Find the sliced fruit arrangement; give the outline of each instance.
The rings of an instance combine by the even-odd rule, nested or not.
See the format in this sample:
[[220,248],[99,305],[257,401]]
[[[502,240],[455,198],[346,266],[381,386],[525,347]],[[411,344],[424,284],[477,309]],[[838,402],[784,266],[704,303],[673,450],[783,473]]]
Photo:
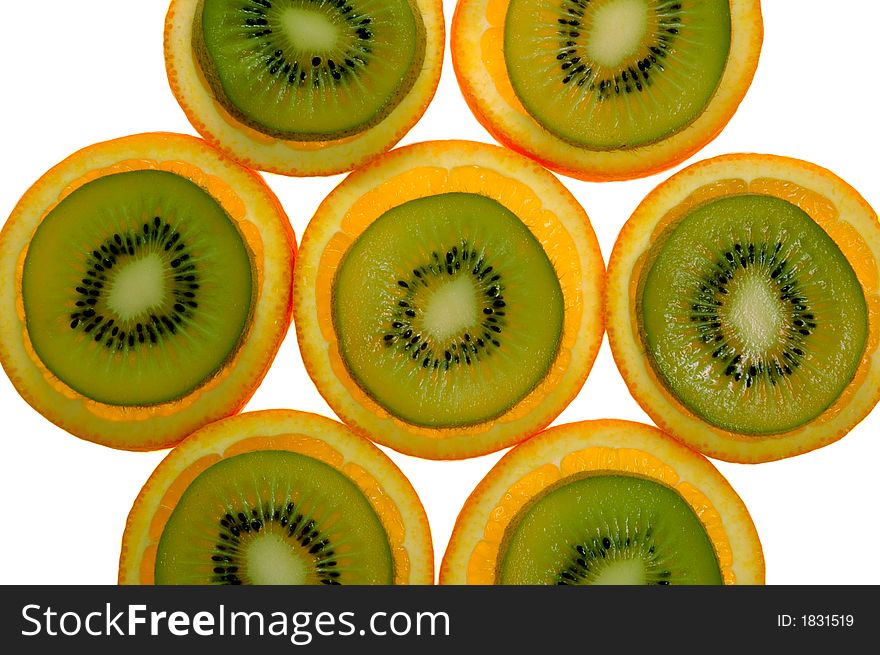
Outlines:
[[435,93],[441,70],[445,33],[441,0],[172,0],[166,19],[165,38],[166,67],[171,88],[192,124],[207,140],[233,158],[253,168],[289,175],[326,175],[347,171],[388,150],[418,121]]
[[429,458],[462,458],[490,452],[512,444],[543,428],[569,403],[583,383],[595,357],[603,332],[604,265],[589,219],[570,193],[547,170],[502,148],[460,141],[422,143],[394,151],[350,175],[323,202],[304,234],[295,282],[295,323],[306,368],[332,409],[359,433],[402,452]]
[[763,554],[755,527],[741,499],[709,461],[647,425],[617,420],[599,420],[556,426],[526,441],[505,455],[470,495],[457,519],[440,571],[440,584],[543,584],[564,585],[607,584],[671,585],[676,584],[763,584],[764,576]]
[[295,241],[290,224],[275,196],[257,175],[227,159],[198,138],[156,132],[127,137],[82,149],[50,170],[25,193],[0,233],[0,271],[5,282],[0,290],[0,360],[14,385],[28,403],[57,425],[82,438],[118,448],[144,450],[169,447],[203,424],[238,412],[253,393],[271,363],[290,322]]
[[634,397],[662,429],[705,454],[732,461],[757,462],[784,458],[823,446],[842,437],[874,407],[880,396],[880,228],[876,214],[856,191],[830,172],[803,161],[776,156],[745,154],[719,157],[695,164],[661,184],[645,199],[621,231],[609,263],[609,337],[614,357]]
[[586,180],[624,179],[644,176],[670,167],[686,159],[715,137],[730,119],[747,91],[755,72],[763,38],[760,0],[459,0],[453,21],[451,40],[453,63],[464,97],[479,121],[500,141],[562,173]]
[[285,409],[246,413],[208,425],[184,440],[159,465],[134,502],[123,537],[119,574],[119,584],[297,584],[433,584],[433,551],[427,518],[418,497],[406,477],[379,449],[332,419]]

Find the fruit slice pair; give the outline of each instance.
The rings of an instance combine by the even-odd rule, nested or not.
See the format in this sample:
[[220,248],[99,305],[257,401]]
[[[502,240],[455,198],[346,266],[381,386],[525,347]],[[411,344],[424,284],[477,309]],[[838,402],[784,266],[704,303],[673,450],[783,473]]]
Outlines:
[[544,584],[567,585],[596,584],[761,584],[764,580],[764,562],[760,542],[746,507],[721,474],[704,458],[675,442],[653,427],[616,419],[568,424],[552,428],[518,446],[503,457],[471,494],[458,518],[440,570],[440,584]]
[[759,0],[709,0],[702,2],[656,0],[461,0],[456,7],[451,39],[453,62],[463,95],[477,118],[498,140],[564,174],[588,180],[624,179],[648,175],[683,161],[715,137],[728,122],[748,89],[755,71],[764,33]]
[[269,366],[289,325],[295,243],[290,225],[275,196],[258,176],[225,158],[199,139],[175,134],[144,134],[90,146],[55,166],[25,193],[0,234],[0,267],[7,282],[0,293],[0,361],[23,398],[57,425],[83,438],[114,447],[136,450],[168,447],[205,423],[237,412],[250,397]]
[[119,584],[431,584],[433,580],[433,554],[427,517],[409,481],[379,449],[332,420],[285,409],[247,413],[211,424],[188,437],[162,461],[141,491],[132,508],[123,537],[119,574]]
[[304,234],[295,283],[295,318],[300,347],[307,370],[334,411],[358,432],[402,452],[430,458],[460,458],[486,453],[511,445],[546,426],[576,394],[591,367],[602,337],[603,264],[595,235],[580,205],[550,173],[525,159],[500,148],[473,143],[452,141],[423,143],[397,150],[351,175],[324,200]]
[[635,398],[662,429],[702,452],[728,461],[757,462],[778,459],[820,447],[842,437],[871,410],[880,396],[880,320],[880,228],[876,214],[854,189],[825,169],[797,160],[767,155],[731,155],[700,162],[667,180],[645,199],[622,230],[609,263],[609,337],[614,357]]
[[250,167],[288,175],[325,175],[348,171],[392,147],[422,116],[438,85],[445,34],[440,0],[351,0],[328,2],[313,0],[173,0],[166,17],[165,40],[166,67],[172,90],[194,127],[213,144]]

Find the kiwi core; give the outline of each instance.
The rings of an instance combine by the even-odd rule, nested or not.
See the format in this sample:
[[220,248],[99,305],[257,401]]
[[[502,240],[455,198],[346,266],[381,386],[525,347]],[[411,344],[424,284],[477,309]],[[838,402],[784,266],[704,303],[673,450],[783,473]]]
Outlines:
[[422,319],[424,329],[435,339],[442,341],[477,325],[479,321],[477,298],[477,291],[470,279],[460,277],[442,285],[432,292],[425,293],[425,309]]
[[731,339],[740,342],[744,349],[759,353],[767,353],[774,347],[778,346],[784,335],[785,319],[785,307],[779,297],[760,275],[753,271],[749,271],[739,279],[731,281],[729,290],[730,300],[728,306],[720,309],[719,314],[730,323]]
[[644,563],[639,559],[625,559],[611,563],[603,570],[599,572],[593,580],[591,584],[598,585],[646,585],[648,582]]
[[340,34],[340,30],[323,11],[318,11],[297,7],[287,7],[279,17],[279,21],[283,31],[291,43],[296,45],[300,50],[328,51],[335,47]]
[[130,320],[161,305],[165,296],[165,266],[158,254],[150,253],[120,269],[110,283],[107,300],[108,307],[123,320]]
[[641,45],[649,26],[648,8],[643,0],[611,0],[595,10],[586,50],[592,59],[603,66],[610,67],[617,67],[629,56],[634,55]]
[[304,557],[300,549],[292,548],[284,537],[274,531],[267,531],[254,537],[243,550],[243,558],[248,579],[255,585],[301,585],[310,583],[309,571],[314,567],[314,557]]

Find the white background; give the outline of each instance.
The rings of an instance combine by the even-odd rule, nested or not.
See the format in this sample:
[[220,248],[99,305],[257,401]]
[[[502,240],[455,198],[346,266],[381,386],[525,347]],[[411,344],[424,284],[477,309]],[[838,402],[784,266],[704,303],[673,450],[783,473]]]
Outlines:
[[[162,0],[45,0],[21,6],[6,20],[0,45],[0,222],[11,212],[21,194],[48,168],[81,147],[123,135],[156,130],[194,133],[167,87],[161,40],[167,3]],[[880,207],[880,176],[876,45],[880,3],[866,1],[764,0],[765,42],[756,78],[738,113],[720,136],[693,159],[740,151],[782,154],[815,161],[852,183],[875,208]],[[115,583],[121,534],[132,501],[165,452],[133,453],[113,450],[75,438],[52,425],[23,402],[4,374],[0,378],[0,513],[3,517],[2,583]],[[755,465],[718,464],[751,511],[764,546],[768,584],[880,583],[878,501],[880,497],[880,413],[878,409],[841,441],[817,451],[780,462]],[[501,454],[457,462],[424,461],[389,452],[420,493],[431,523],[438,567],[457,514],[468,494]],[[644,195],[672,171],[637,181],[597,184],[561,178],[589,213],[606,261],[620,228]],[[629,394],[614,365],[606,340],[585,387],[556,423],[610,417],[650,422]],[[270,371],[247,409],[296,408],[334,416],[306,376],[292,328]],[[458,89],[447,50],[439,91],[426,114],[402,143],[454,137],[493,142],[468,111]],[[317,205],[343,177],[304,179],[265,176],[285,207],[298,239]],[[445,0],[448,28],[455,2]]]

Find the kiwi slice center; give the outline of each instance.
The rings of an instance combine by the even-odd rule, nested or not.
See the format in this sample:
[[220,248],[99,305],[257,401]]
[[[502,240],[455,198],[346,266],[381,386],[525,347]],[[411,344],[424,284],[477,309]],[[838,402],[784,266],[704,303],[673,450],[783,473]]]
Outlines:
[[649,26],[648,8],[644,0],[612,0],[596,9],[586,43],[586,51],[590,58],[599,64],[609,68],[618,67],[626,58],[635,54],[641,45]]
[[290,6],[285,8],[278,16],[279,26],[290,42],[300,51],[328,52],[336,49],[341,33],[340,26],[325,13],[303,7]]
[[621,559],[610,563],[596,573],[591,582],[594,585],[646,585],[648,582],[645,564],[641,559],[634,558],[632,559]]
[[417,199],[390,209],[371,224],[348,249],[335,276],[332,289],[333,323],[343,361],[360,387],[389,412],[416,425],[439,427],[470,425],[498,417],[535,388],[547,374],[558,352],[564,316],[563,297],[557,274],[541,244],[517,216],[493,199],[470,193],[447,193]]
[[110,310],[123,321],[131,320],[140,314],[149,312],[159,307],[166,296],[165,267],[159,255],[150,253],[140,259],[122,266],[111,276],[107,286],[107,304]]
[[831,406],[852,380],[863,355],[867,339],[868,311],[863,290],[848,260],[828,234],[804,210],[781,198],[745,193],[713,200],[695,208],[667,229],[652,249],[638,288],[637,313],[641,335],[650,362],[662,383],[686,408],[713,425],[740,433],[759,435],[781,433],[807,423]]
[[292,548],[285,536],[270,528],[257,534],[243,546],[243,577],[256,585],[292,585],[317,584],[319,580],[314,579],[313,566],[314,558],[303,548]]
[[694,510],[675,490],[655,480],[617,472],[592,472],[565,478],[541,492],[512,519],[502,540],[495,580],[501,584],[550,584],[561,585],[638,584],[660,585],[683,584],[720,584],[722,580],[719,562],[712,542]]
[[731,281],[728,290],[730,298],[728,303],[718,309],[719,319],[730,326],[730,340],[741,351],[755,352],[765,356],[770,354],[774,349],[784,345],[782,341],[785,333],[786,309],[785,303],[761,274],[751,269]]
[[424,300],[418,297],[416,302],[423,305],[425,309],[418,322],[425,332],[434,340],[440,342],[446,341],[458,334],[463,334],[476,328],[480,321],[478,299],[478,290],[471,279],[463,276],[441,284],[437,289],[419,290],[418,296],[424,296]]
[[198,475],[181,495],[164,528],[158,546],[155,570],[157,584],[212,584],[229,585],[252,584],[391,584],[394,578],[393,557],[385,528],[369,500],[354,482],[328,463],[291,451],[263,450],[223,458]]

